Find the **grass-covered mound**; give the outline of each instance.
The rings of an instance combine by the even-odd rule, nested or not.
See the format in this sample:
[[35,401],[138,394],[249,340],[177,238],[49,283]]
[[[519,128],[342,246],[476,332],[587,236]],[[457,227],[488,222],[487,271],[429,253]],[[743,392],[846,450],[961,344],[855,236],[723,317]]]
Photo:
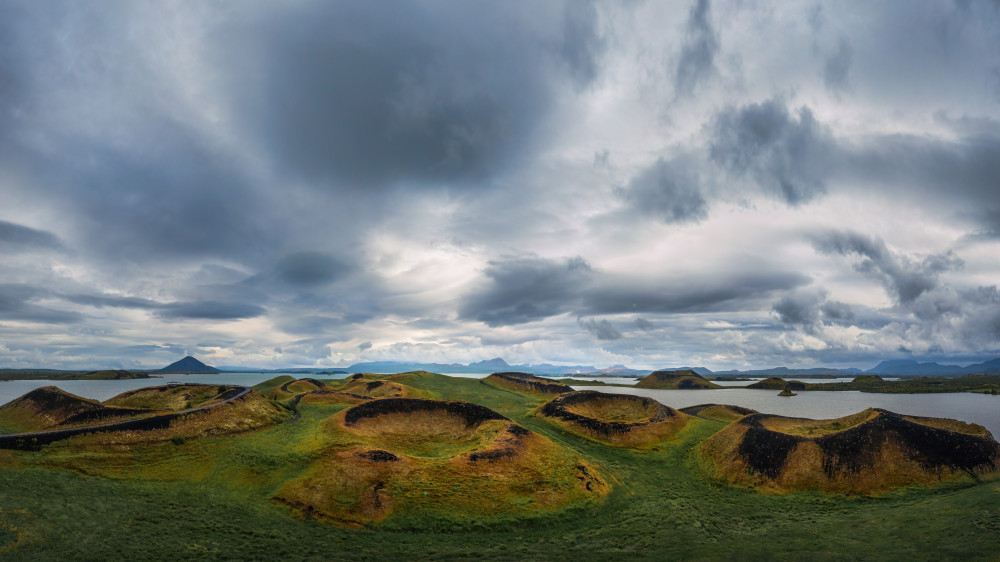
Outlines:
[[881,493],[900,486],[935,484],[967,475],[977,480],[983,475],[994,474],[1000,469],[1000,446],[983,427],[951,420],[909,417],[878,409],[868,409],[854,415],[832,420],[814,420],[759,414],[748,416],[719,431],[702,445],[701,454],[709,471],[715,476],[730,483],[776,490],[812,489],[853,494]]
[[293,382],[297,379],[289,375],[282,375],[257,384],[252,387],[255,391],[266,396],[273,390],[287,383]]
[[650,398],[624,394],[611,394],[587,390],[560,395],[537,409],[536,413],[570,430],[610,445],[634,448],[653,448],[664,440],[673,436],[685,426],[691,418]]
[[798,381],[790,381],[777,377],[769,377],[763,380],[758,381],[747,386],[747,388],[754,389],[777,390],[781,391],[785,390],[794,391],[804,390],[807,388],[805,383]]
[[329,389],[326,384],[313,378],[308,378],[296,379],[289,377],[287,378],[291,380],[283,380],[280,385],[273,385],[269,384],[277,379],[272,379],[258,386],[272,386],[266,394],[267,397],[280,401],[287,401],[295,397],[312,391]]
[[483,379],[484,383],[492,385],[496,387],[523,393],[546,395],[556,395],[574,391],[569,386],[557,381],[536,376],[530,373],[514,372],[499,372],[494,373]]
[[125,392],[105,401],[105,405],[139,409],[179,411],[203,406],[219,400],[221,396],[231,391],[236,387],[224,385],[187,384],[166,385],[142,388]]
[[735,421],[745,416],[758,413],[757,411],[748,408],[732,405],[703,404],[680,409],[681,412],[690,415],[718,421],[729,422]]
[[722,387],[713,383],[694,371],[685,369],[686,370],[666,371],[656,371],[639,380],[635,386],[639,388],[658,389],[714,389]]
[[147,410],[109,406],[68,393],[56,387],[47,386],[33,390],[18,398],[0,407],[0,434],[11,434],[40,431],[58,428],[101,423],[150,414]]
[[322,404],[333,405],[340,404],[353,405],[372,400],[372,397],[349,392],[334,390],[322,389],[305,393],[300,396],[298,404]]
[[[171,441],[179,445],[191,439],[236,435],[286,422],[293,414],[288,410],[252,390],[239,398],[188,413],[171,413],[149,417],[150,426],[133,429],[87,434],[63,442],[72,447],[112,446],[127,447]],[[152,424],[163,419],[165,424]],[[242,392],[238,389],[228,393]],[[229,398],[224,393],[220,398]]]
[[876,374],[863,374],[855,377],[852,381],[852,383],[876,383],[885,382],[883,378]]
[[302,477],[288,482],[274,496],[274,500],[304,515],[348,526],[372,525],[391,515],[447,513],[449,517],[510,517],[538,515],[561,508],[599,502],[610,490],[602,475],[573,452],[485,407],[467,402],[401,398],[389,398],[367,401],[333,416],[324,424],[334,445]]
[[363,379],[345,383],[340,389],[341,391],[353,394],[375,398],[398,398],[414,396],[418,394],[412,388],[404,384],[383,378],[371,380]]

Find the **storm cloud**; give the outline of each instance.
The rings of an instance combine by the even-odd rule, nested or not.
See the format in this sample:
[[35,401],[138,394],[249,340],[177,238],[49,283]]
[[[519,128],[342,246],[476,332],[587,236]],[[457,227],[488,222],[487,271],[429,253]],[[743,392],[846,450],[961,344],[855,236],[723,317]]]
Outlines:
[[594,78],[602,43],[594,28],[594,7],[584,2],[554,3],[531,16],[516,6],[456,5],[447,11],[421,4],[319,3],[301,3],[276,13],[265,9],[230,33],[237,38],[226,56],[257,61],[253,76],[261,81],[248,83],[244,75],[231,76],[236,102],[261,119],[252,125],[285,170],[311,180],[364,190],[401,182],[409,184],[472,182],[485,180],[523,156],[552,106],[560,77],[584,85]]
[[825,192],[827,179],[833,168],[836,145],[829,131],[818,122],[809,107],[802,107],[793,113],[777,98],[765,102],[727,108],[717,115],[712,126],[711,159],[735,176],[752,178],[766,191],[772,193],[791,205],[802,205]]
[[4,247],[9,251],[24,251],[44,249],[59,249],[63,247],[58,237],[49,232],[28,227],[5,221],[0,221],[0,247]]
[[630,2],[549,0],[491,5],[410,0],[389,4],[349,2],[133,3],[11,0],[0,6],[0,366],[156,368],[191,352],[212,365],[342,367],[363,359],[470,363],[495,357],[526,363],[733,368],[827,364],[866,367],[895,356],[969,363],[1000,356],[1000,265],[1000,198],[999,13],[990,2],[851,2],[832,11],[815,4],[710,1]]
[[711,76],[715,70],[714,61],[719,49],[718,33],[713,28],[710,20],[711,14],[711,5],[710,0],[696,0],[691,7],[686,27],[686,35],[681,50],[675,73],[674,84],[677,95],[691,95],[699,85]]

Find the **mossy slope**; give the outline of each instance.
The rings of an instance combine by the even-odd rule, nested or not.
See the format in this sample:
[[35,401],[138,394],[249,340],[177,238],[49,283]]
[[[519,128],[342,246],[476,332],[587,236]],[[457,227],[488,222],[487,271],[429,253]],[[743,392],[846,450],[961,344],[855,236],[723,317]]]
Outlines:
[[32,432],[76,425],[98,423],[150,414],[147,410],[109,406],[68,393],[54,386],[47,386],[33,390],[18,398],[0,407],[0,433],[15,433]]
[[690,421],[690,416],[668,407],[650,398],[624,394],[611,394],[588,390],[564,394],[553,399],[537,409],[536,414],[575,432],[610,445],[634,448],[654,448],[681,430]]
[[610,488],[599,471],[566,449],[483,406],[465,402],[399,398],[388,398],[361,403],[329,419],[324,425],[334,443],[303,477],[286,483],[274,496],[274,500],[304,515],[346,526],[374,525],[391,514],[440,512],[452,517],[482,517],[532,515],[573,505],[600,502]]
[[494,373],[483,379],[484,383],[497,387],[517,392],[538,395],[557,395],[572,392],[572,388],[561,382],[536,376],[530,373],[514,372],[499,372]]

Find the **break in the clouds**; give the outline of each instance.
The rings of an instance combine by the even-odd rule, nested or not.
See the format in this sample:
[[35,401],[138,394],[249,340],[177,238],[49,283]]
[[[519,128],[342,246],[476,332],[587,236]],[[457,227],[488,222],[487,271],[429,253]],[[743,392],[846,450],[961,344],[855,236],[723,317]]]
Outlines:
[[0,6],[0,367],[156,367],[189,352],[213,364],[253,366],[337,366],[365,360],[468,362],[502,356],[509,361],[656,367],[678,366],[863,365],[898,357],[971,362],[1000,355],[1000,184],[999,11],[994,1],[853,3],[833,9],[817,3],[541,1],[491,5],[413,1],[391,4],[297,0],[293,2],[51,3],[11,1]]

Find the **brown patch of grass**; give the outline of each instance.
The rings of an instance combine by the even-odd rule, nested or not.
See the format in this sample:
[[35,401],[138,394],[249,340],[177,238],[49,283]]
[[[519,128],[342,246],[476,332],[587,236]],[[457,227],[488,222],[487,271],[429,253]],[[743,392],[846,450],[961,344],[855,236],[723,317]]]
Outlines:
[[769,430],[790,435],[817,436],[843,431],[852,428],[873,418],[879,414],[875,410],[870,408],[861,412],[840,418],[823,420],[816,420],[801,418],[791,418],[776,416],[770,416],[762,419],[761,423]]
[[154,410],[183,410],[197,407],[211,403],[216,400],[219,394],[234,388],[230,386],[204,385],[164,385],[153,387],[147,387],[125,392],[105,401],[104,404],[113,406]]
[[744,408],[725,405],[711,405],[697,412],[698,416],[719,421],[732,422],[742,418],[746,415],[758,412]]
[[977,424],[964,422],[952,419],[908,416],[904,416],[905,420],[924,425],[970,435],[993,437],[985,427]]

